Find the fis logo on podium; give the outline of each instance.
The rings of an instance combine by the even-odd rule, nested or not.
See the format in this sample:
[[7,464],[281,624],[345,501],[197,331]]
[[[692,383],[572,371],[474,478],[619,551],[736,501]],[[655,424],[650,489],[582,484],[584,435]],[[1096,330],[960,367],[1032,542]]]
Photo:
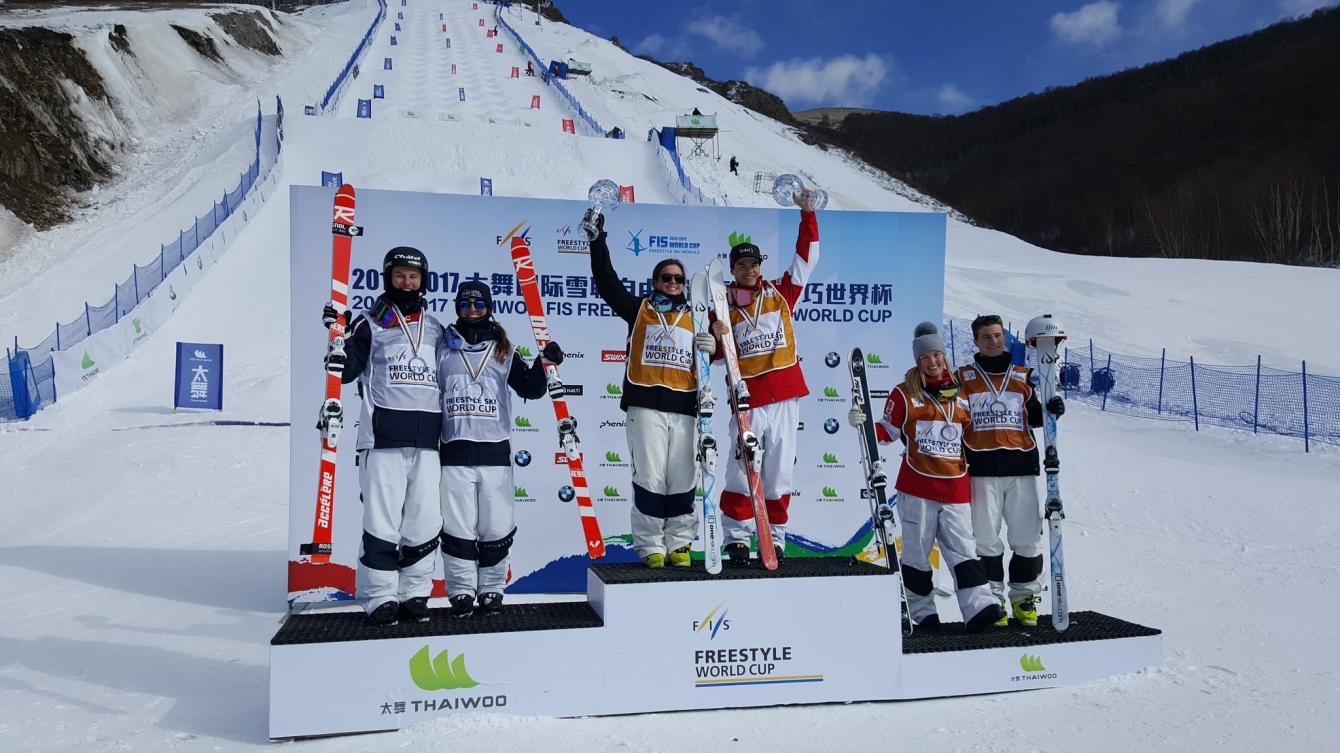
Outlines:
[[714,640],[719,631],[730,630],[730,621],[726,618],[729,610],[724,601],[711,609],[702,619],[692,620],[692,630],[696,633],[707,633],[709,640]]

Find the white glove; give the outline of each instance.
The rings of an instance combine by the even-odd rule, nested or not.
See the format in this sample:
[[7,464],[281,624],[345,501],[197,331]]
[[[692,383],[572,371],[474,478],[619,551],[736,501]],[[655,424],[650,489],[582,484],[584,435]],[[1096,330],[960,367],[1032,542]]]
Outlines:
[[716,352],[716,339],[710,332],[699,332],[694,335],[694,344],[696,349],[702,352],[710,355]]
[[866,421],[867,417],[863,409],[859,407],[853,406],[848,413],[848,423],[855,428],[861,428]]

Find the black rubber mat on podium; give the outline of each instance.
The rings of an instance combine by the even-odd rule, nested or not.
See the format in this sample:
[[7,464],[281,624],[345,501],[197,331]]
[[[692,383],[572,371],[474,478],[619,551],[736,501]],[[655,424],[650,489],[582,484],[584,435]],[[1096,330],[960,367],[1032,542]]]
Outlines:
[[888,575],[889,571],[883,567],[858,561],[850,557],[797,557],[781,561],[777,570],[768,572],[758,560],[751,560],[749,567],[737,567],[725,562],[720,575],[713,575],[706,572],[701,561],[695,561],[689,568],[667,567],[652,569],[641,563],[595,564],[590,567],[591,572],[607,585],[758,579]]
[[946,623],[936,632],[919,629],[914,630],[914,635],[903,640],[903,653],[910,654],[1020,647],[1152,636],[1161,634],[1161,630],[1140,625],[1092,611],[1083,611],[1070,614],[1070,624],[1067,630],[1059,632],[1052,627],[1050,615],[1040,614],[1037,627],[1024,627],[1013,622],[1007,627],[990,627],[976,634],[969,634],[964,631],[962,623]]
[[589,628],[602,627],[603,622],[590,605],[583,601],[527,604],[505,604],[500,612],[489,616],[477,614],[464,618],[452,617],[446,607],[430,609],[430,621],[426,623],[401,623],[390,627],[375,627],[366,624],[362,611],[334,612],[291,615],[271,641],[271,645],[287,645],[403,638]]

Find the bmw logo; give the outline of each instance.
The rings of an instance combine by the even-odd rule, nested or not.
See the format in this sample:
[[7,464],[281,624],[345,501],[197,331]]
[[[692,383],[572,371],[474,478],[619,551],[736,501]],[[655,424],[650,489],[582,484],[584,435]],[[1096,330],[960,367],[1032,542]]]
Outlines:
[[519,467],[527,467],[531,462],[532,456],[527,450],[521,450],[514,454],[514,463]]
[[831,368],[835,368],[841,363],[841,358],[837,352],[830,352],[826,354],[824,361],[827,366]]
[[558,491],[558,496],[561,501],[566,503],[572,501],[575,497],[575,491],[572,486],[564,485]]
[[824,429],[827,434],[836,434],[839,430],[839,422],[834,418],[828,418],[824,423]]

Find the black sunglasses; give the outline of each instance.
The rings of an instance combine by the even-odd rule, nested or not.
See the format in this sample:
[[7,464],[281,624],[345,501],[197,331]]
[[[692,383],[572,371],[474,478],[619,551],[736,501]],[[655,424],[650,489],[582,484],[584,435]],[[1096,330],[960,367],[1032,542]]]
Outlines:
[[663,283],[674,283],[683,284],[686,279],[685,275],[679,274],[661,273],[659,276],[659,281]]

